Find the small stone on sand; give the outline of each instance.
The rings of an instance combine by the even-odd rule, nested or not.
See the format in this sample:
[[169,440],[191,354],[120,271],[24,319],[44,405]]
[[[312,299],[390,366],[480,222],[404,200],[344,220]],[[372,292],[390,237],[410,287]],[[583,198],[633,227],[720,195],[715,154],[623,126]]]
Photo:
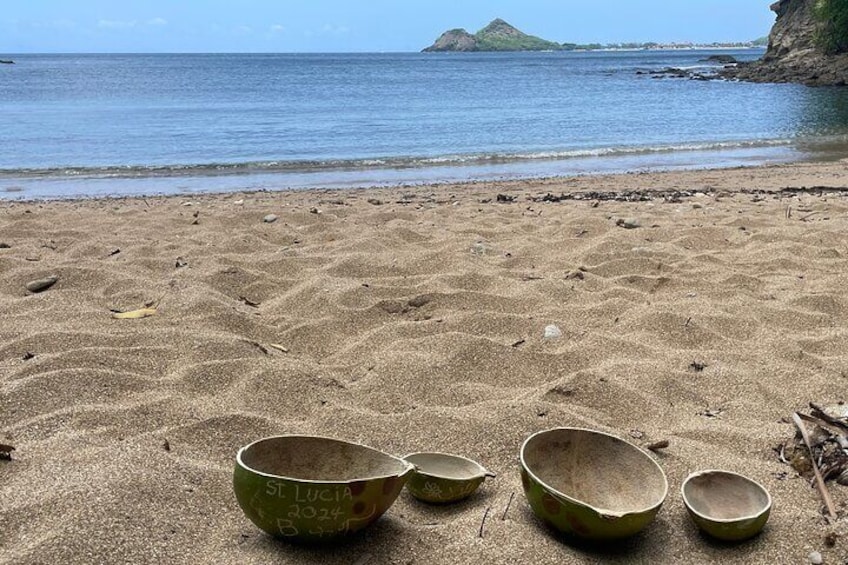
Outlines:
[[625,219],[619,219],[615,224],[626,229],[636,229],[641,227],[641,223],[638,219],[634,218],[629,218]]
[[810,553],[808,557],[809,561],[812,565],[823,565],[823,556],[818,552],[815,551]]
[[278,220],[278,216],[274,214],[269,214],[264,217],[263,220],[264,223],[272,223],[277,221]]
[[54,285],[59,280],[57,276],[51,276],[45,278],[32,281],[26,284],[26,288],[29,292],[36,293],[42,292],[48,289]]

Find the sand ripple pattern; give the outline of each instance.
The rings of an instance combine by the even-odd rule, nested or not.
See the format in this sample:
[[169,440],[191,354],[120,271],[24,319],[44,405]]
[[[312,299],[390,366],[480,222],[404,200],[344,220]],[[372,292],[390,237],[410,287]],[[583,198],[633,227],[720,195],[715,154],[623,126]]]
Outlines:
[[[769,450],[792,431],[781,419],[810,400],[836,400],[847,389],[848,201],[838,196],[760,196],[720,189],[782,182],[780,169],[750,178],[742,171],[633,176],[516,185],[136,199],[0,206],[0,332],[0,440],[16,445],[15,462],[0,464],[0,561],[8,563],[383,563],[800,562],[822,539],[816,494],[800,480],[777,480],[784,468]],[[771,489],[778,510],[766,535],[731,551],[704,541],[686,520],[675,487],[654,528],[615,551],[569,546],[539,526],[524,501],[517,472],[518,446],[529,433],[554,426],[585,426],[647,441],[668,438],[672,447],[659,458],[674,486],[695,469],[719,467],[748,473]],[[359,441],[398,455],[419,450],[451,451],[478,459],[501,476],[460,506],[428,509],[404,494],[378,525],[347,546],[320,550],[282,545],[259,533],[238,510],[230,486],[233,457],[238,447],[264,435],[311,432]],[[678,201],[533,203],[527,197],[568,190],[675,186],[682,182],[707,194]],[[131,309],[161,298],[158,316],[141,320],[113,320],[109,309]],[[61,281],[46,293],[27,295],[25,283],[55,273]],[[493,509],[484,540],[476,537],[486,507]],[[641,229],[622,229],[615,219],[639,217]],[[561,339],[542,339],[549,323],[563,330]],[[517,200],[498,204],[495,195],[506,189]],[[501,515],[512,492],[518,493],[504,521]],[[274,224],[261,221],[270,212],[280,217]]]

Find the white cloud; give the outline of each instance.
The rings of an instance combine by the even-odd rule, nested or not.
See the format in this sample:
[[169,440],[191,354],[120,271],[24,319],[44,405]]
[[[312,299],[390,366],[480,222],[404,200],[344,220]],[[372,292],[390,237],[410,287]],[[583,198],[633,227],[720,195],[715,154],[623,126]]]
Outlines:
[[284,33],[285,31],[285,27],[279,24],[275,24],[270,27],[270,31],[273,33]]
[[341,25],[325,24],[321,30],[322,33],[326,34],[339,35],[348,33],[350,31],[347,26]]
[[249,26],[245,25],[241,25],[234,28],[234,32],[238,34],[247,35],[253,33],[253,29]]
[[138,28],[146,26],[153,27],[160,27],[168,25],[168,21],[165,19],[160,17],[157,17],[141,22],[137,20],[118,20],[100,19],[97,23],[97,27],[103,29],[122,30]]
[[132,20],[128,21],[124,20],[108,20],[102,19],[97,22],[97,28],[112,29],[130,29],[135,27],[139,24],[136,20]]

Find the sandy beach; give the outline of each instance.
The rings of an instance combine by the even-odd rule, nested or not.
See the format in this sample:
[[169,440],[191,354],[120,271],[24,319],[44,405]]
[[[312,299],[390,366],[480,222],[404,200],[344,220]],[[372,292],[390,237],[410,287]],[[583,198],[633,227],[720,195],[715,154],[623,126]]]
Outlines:
[[[807,563],[810,552],[821,551],[825,563],[843,563],[848,553],[847,522],[826,523],[816,488],[779,460],[773,448],[793,437],[792,412],[848,400],[848,162],[385,189],[246,193],[49,202],[0,202],[0,443],[15,446],[11,461],[0,461],[0,563],[284,563],[288,564]],[[300,547],[273,540],[246,519],[232,493],[233,462],[238,448],[262,437],[290,433],[316,434],[359,442],[398,456],[417,451],[449,451],[476,459],[499,475],[462,504],[444,507],[425,506],[404,492],[379,522],[349,543],[329,548]],[[521,490],[518,455],[522,440],[538,430],[573,425],[605,431],[643,446],[667,438],[669,447],[654,455],[670,480],[669,496],[656,521],[640,535],[622,544],[591,547],[559,538],[534,517]],[[775,500],[772,517],[761,537],[732,546],[710,541],[689,521],[680,496],[680,484],[690,472],[714,467],[743,473],[767,487]],[[134,320],[113,320],[112,310],[131,310],[158,303],[156,316]],[[27,282],[55,275],[59,282],[39,294],[26,291]],[[828,484],[839,510],[846,512],[848,487]],[[563,332],[557,340],[542,337],[551,324]]]

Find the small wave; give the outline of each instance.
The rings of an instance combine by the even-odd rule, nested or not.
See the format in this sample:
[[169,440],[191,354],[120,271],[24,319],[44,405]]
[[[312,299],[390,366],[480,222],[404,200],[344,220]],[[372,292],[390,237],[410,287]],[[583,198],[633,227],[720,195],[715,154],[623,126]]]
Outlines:
[[147,166],[127,165],[123,166],[69,167],[0,169],[0,179],[52,179],[122,179],[168,177],[193,177],[282,173],[299,173],[445,167],[499,164],[528,161],[553,161],[583,158],[657,154],[662,153],[705,151],[716,151],[762,147],[788,146],[798,141],[789,139],[775,139],[644,146],[606,147],[532,152],[465,154],[413,157],[383,157],[358,159],[263,161],[232,163],[182,164]]

